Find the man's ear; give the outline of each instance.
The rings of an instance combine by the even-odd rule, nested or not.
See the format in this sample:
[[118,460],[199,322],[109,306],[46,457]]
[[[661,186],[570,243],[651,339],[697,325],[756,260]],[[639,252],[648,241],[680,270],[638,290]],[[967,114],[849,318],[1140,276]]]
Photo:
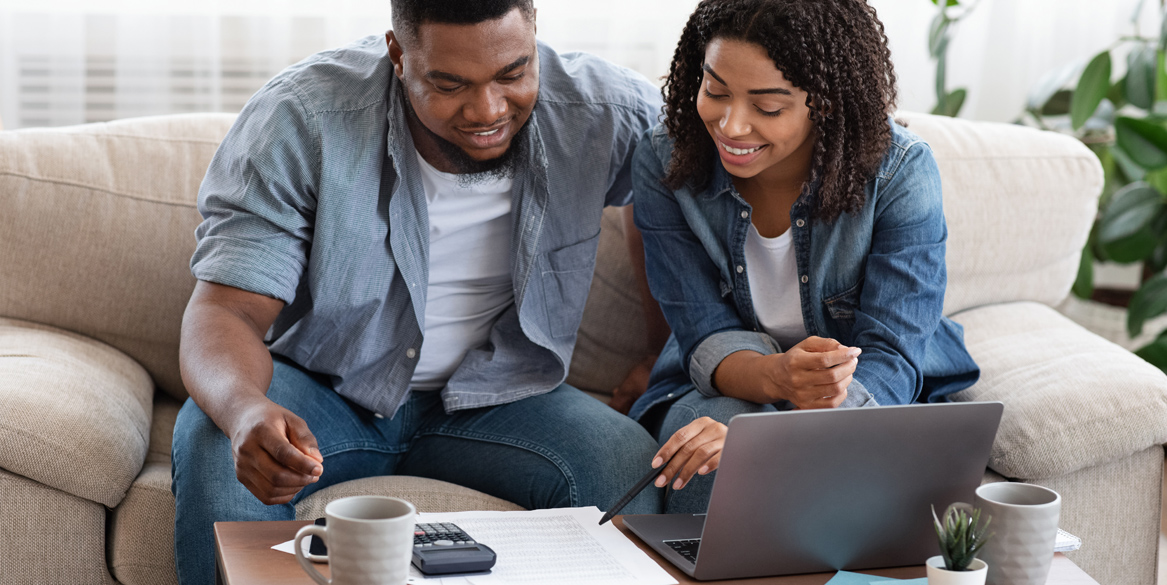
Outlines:
[[386,32],[386,40],[388,48],[388,55],[394,67],[394,73],[399,79],[403,79],[403,61],[404,49],[400,41],[392,30]]

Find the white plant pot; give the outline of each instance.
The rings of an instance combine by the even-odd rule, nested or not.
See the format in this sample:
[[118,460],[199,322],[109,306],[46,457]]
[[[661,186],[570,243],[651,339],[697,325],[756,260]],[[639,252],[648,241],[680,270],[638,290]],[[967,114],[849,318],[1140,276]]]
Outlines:
[[943,557],[938,555],[930,558],[926,562],[928,585],[985,585],[988,565],[980,559],[974,559],[967,571],[951,571],[946,569]]

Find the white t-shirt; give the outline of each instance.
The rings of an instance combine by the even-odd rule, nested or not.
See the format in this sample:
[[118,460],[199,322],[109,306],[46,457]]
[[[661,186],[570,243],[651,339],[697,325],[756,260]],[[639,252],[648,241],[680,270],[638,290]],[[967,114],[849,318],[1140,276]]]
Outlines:
[[791,229],[774,238],[762,237],[751,222],[745,246],[745,253],[748,281],[755,312],[763,330],[777,341],[784,352],[808,337],[804,324],[801,306],[798,273]]
[[468,183],[459,175],[440,172],[417,154],[428,206],[429,226],[429,275],[422,346],[410,388],[417,390],[432,390],[442,388],[470,349],[484,344],[497,317],[514,302],[510,265],[511,195],[513,180],[508,178],[492,178]]

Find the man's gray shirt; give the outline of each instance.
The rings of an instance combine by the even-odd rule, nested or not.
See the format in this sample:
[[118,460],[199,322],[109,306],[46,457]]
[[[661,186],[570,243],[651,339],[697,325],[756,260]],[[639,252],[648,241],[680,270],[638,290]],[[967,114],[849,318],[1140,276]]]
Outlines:
[[[198,244],[190,266],[195,277],[283,300],[286,304],[267,336],[270,349],[309,370],[330,376],[337,393],[373,411],[390,417],[406,399],[419,352],[444,350],[423,344],[428,267],[428,208],[407,120],[401,83],[394,75],[384,37],[376,36],[312,56],[280,73],[249,101],[215,154],[199,192],[198,205],[205,221],[195,230]],[[515,302],[495,322],[486,345],[470,350],[441,392],[447,411],[506,403],[552,390],[565,380],[595,263],[602,207],[628,205],[631,197],[631,160],[638,139],[660,114],[660,94],[642,76],[586,54],[560,54],[540,42],[540,94],[529,121],[514,180],[510,261]]]

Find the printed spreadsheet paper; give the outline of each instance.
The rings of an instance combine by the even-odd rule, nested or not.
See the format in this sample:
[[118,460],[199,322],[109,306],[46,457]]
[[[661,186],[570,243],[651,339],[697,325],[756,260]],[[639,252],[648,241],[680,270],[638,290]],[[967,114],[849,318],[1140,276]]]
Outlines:
[[[474,539],[492,548],[499,559],[489,574],[427,577],[411,566],[410,584],[423,585],[532,585],[552,582],[573,585],[673,585],[678,582],[672,577],[610,523],[597,525],[603,513],[595,507],[527,511],[419,513],[417,523],[453,522]],[[291,541],[271,547],[291,553]]]

